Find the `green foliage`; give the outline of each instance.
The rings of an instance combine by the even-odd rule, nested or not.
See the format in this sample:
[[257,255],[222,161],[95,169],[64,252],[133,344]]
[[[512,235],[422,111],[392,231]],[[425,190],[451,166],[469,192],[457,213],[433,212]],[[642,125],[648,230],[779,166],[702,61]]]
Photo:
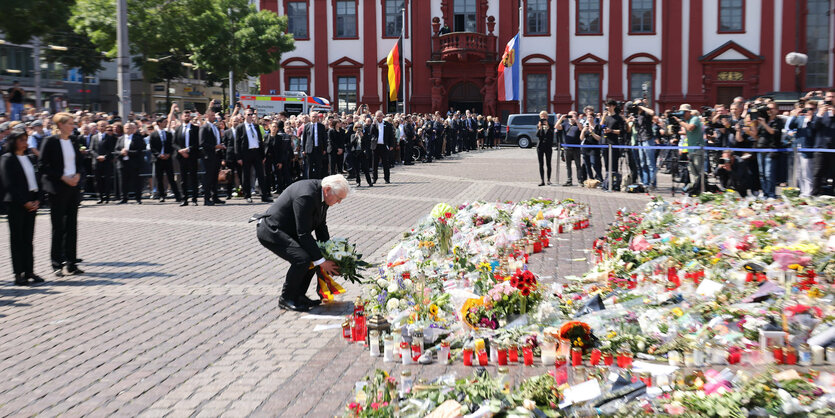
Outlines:
[[49,34],[66,22],[70,7],[75,0],[0,0],[0,31],[4,32],[4,37],[7,41],[18,44],[26,43],[34,36],[44,36]]

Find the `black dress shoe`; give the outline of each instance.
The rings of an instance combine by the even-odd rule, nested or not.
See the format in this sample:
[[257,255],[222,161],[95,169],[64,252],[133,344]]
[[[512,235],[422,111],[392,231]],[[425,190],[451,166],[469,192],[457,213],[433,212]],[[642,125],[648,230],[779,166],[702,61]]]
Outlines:
[[299,299],[301,303],[302,302],[306,304],[312,306],[310,307],[318,306],[322,303],[321,299],[313,300],[309,298],[305,295],[302,295]]
[[214,202],[213,202],[209,200],[205,200],[204,202],[204,206],[214,206]]
[[67,275],[73,276],[74,275],[80,275],[84,273],[85,272],[77,267],[78,266],[72,265],[68,265],[67,268]]
[[121,200],[116,204],[126,204],[129,202],[126,200]]
[[19,274],[15,273],[17,274],[14,274],[15,279],[14,280],[14,284],[17,286],[25,286],[29,285],[28,280],[23,273]]
[[223,204],[227,203],[223,200],[218,198],[216,198],[212,200],[213,203],[218,204]]
[[279,307],[283,309],[293,310],[299,312],[307,312],[312,308],[308,305],[299,303],[283,298],[279,298]]
[[545,184],[546,183],[542,182],[537,186],[545,186]]
[[103,199],[99,199],[96,203],[96,204],[100,204],[104,203],[104,200]]
[[180,204],[179,206],[183,207],[184,206],[188,206],[189,204],[188,200],[183,200]]
[[265,197],[267,198],[262,198],[261,201],[265,203],[272,203],[274,200],[270,197]]
[[31,279],[33,283],[42,283],[46,281],[41,277],[33,273],[30,273],[26,275],[27,280],[28,279]]

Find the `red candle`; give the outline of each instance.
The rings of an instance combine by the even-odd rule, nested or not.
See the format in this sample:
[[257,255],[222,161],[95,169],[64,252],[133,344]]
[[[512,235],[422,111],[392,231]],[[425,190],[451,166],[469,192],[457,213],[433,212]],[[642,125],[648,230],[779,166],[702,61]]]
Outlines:
[[555,362],[555,380],[557,385],[561,385],[568,382],[568,378],[567,361],[565,356],[557,356]]
[[472,366],[472,360],[473,352],[472,348],[464,348],[462,352],[463,360],[465,366]]
[[515,345],[510,346],[508,353],[509,355],[509,362],[514,363],[518,363],[518,347]]
[[603,360],[605,365],[607,366],[611,366],[614,362],[613,354],[611,353],[605,353],[603,356]]
[[567,360],[565,356],[559,355],[555,357],[555,367],[558,368],[565,366],[566,366],[567,362]]
[[508,350],[505,348],[502,348],[498,349],[498,364],[502,366],[506,366],[508,363]]
[[550,245],[550,241],[548,237],[544,237],[542,241],[544,247],[549,247]]
[[558,233],[564,233],[564,227],[561,223],[558,227]]
[[776,346],[771,347],[771,348],[773,355],[776,364],[783,364],[783,352],[782,347]]
[[417,361],[418,359],[421,355],[421,348],[419,344],[414,342],[411,346],[411,355],[414,361]]
[[581,348],[575,347],[571,349],[571,352],[572,366],[578,366],[582,365],[582,357],[583,353]]
[[792,347],[787,347],[783,349],[783,363],[787,365],[795,365],[797,361],[797,355],[796,350]]
[[532,366],[533,364],[533,350],[531,346],[530,345],[526,345],[523,349],[524,365],[527,366]]
[[540,253],[542,250],[542,243],[539,241],[538,241],[533,244],[533,251],[536,255],[536,253]]
[[488,363],[488,355],[486,350],[483,349],[478,351],[478,357],[479,365],[482,366],[486,366]]
[[595,348],[591,351],[590,358],[590,363],[593,367],[594,366],[598,365],[600,361],[602,353],[600,349]]

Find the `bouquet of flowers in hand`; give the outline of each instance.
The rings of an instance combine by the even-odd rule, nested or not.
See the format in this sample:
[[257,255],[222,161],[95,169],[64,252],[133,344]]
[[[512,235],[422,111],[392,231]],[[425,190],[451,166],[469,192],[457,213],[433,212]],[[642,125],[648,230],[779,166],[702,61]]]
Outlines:
[[371,264],[362,260],[362,254],[358,253],[354,244],[349,243],[347,239],[343,238],[334,238],[326,242],[317,242],[318,245],[325,259],[332,261],[337,264],[340,274],[347,280],[353,283],[357,283],[361,282],[362,276],[359,272],[364,269],[371,266]]

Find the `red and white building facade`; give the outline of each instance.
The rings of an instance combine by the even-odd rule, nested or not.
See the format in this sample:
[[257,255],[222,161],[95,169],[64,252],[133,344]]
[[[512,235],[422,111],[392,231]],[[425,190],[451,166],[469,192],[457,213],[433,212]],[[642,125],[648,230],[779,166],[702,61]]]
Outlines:
[[[338,110],[351,111],[358,105],[394,110],[387,98],[385,58],[400,35],[402,21],[400,9],[406,8],[405,48],[407,98],[410,113],[473,107],[481,112],[504,117],[519,110],[519,102],[497,102],[496,69],[505,45],[519,30],[519,4],[524,8],[521,43],[523,110],[562,112],[592,104],[597,110],[608,97],[620,100],[646,96],[658,110],[686,103],[696,106],[730,102],[734,96],[749,97],[768,92],[830,87],[835,77],[833,30],[835,19],[833,0],[260,0],[260,8],[288,16],[290,32],[296,37],[295,50],[283,55],[280,71],[261,76],[261,94],[279,94],[286,90],[303,90],[312,95],[328,98]],[[800,68],[799,78],[783,58],[791,51],[809,55],[809,65]],[[445,22],[452,33],[438,35]]]

